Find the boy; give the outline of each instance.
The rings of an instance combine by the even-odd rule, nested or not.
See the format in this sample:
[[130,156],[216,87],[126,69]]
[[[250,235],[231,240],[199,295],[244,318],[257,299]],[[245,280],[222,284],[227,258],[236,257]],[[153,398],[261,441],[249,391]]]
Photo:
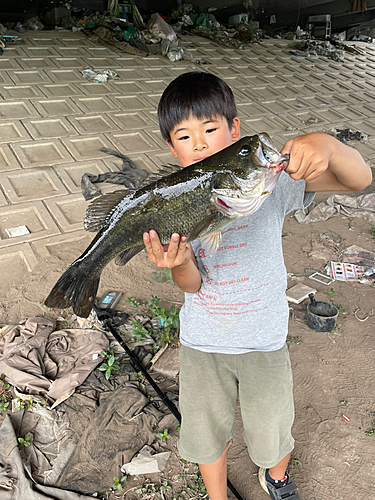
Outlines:
[[[180,314],[180,406],[182,422],[178,447],[181,457],[198,463],[210,500],[227,500],[227,451],[234,429],[235,407],[239,396],[244,431],[243,435],[253,462],[259,466],[260,485],[274,499],[300,500],[286,471],[294,441],[291,434],[294,413],[290,364],[286,341],[288,322],[288,307],[285,295],[286,276],[281,243],[282,223],[287,212],[310,205],[316,191],[359,191],[371,183],[371,171],[357,151],[326,134],[308,134],[288,141],[280,153],[290,155],[289,167],[282,174],[273,192],[256,213],[229,224],[222,232],[222,242],[214,257],[207,257],[198,240],[186,245],[186,236],[173,233],[169,245],[162,245],[155,231],[143,234],[149,260],[161,268],[171,268],[174,281],[185,293],[185,301]],[[183,74],[169,84],[163,94],[158,107],[158,115],[161,132],[175,158],[185,167],[218,152],[240,138],[240,125],[232,92],[225,82],[211,74],[194,72]]]

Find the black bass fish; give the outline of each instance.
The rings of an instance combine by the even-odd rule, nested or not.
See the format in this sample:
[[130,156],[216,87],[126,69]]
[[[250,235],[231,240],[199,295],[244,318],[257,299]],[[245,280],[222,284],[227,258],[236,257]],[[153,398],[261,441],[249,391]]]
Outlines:
[[98,232],[96,236],[81,256],[76,259],[58,280],[45,301],[46,306],[56,308],[73,307],[73,311],[80,317],[88,317],[95,300],[102,270],[114,257],[118,265],[123,265],[144,248],[143,233],[152,229],[157,232],[162,243],[168,243],[173,232],[186,236],[189,242],[199,238],[210,256],[215,253],[220,244],[222,229],[231,222],[241,217],[253,214],[261,205],[274,188],[281,172],[288,166],[289,156],[280,154],[272,144],[266,133],[244,138],[215,154],[185,168],[175,166],[159,171],[155,180],[132,192],[118,191],[94,199],[87,209],[84,224],[85,230]]

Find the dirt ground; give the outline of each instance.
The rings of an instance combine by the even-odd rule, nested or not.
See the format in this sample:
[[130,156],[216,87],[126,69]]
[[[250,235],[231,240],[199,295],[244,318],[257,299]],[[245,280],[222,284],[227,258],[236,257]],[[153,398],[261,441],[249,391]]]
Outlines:
[[[290,467],[291,476],[296,482],[301,500],[369,500],[374,497],[375,475],[375,435],[365,435],[375,433],[375,370],[373,361],[375,350],[375,314],[362,322],[353,315],[356,310],[358,318],[363,319],[375,310],[375,288],[358,283],[335,282],[328,286],[309,280],[307,276],[314,270],[323,272],[326,263],[339,257],[341,250],[353,244],[375,251],[375,243],[370,224],[359,218],[336,216],[325,222],[301,225],[290,215],[285,220],[283,241],[286,267],[289,274],[288,286],[301,282],[317,289],[316,300],[329,301],[331,295],[325,292],[332,288],[336,294],[331,296],[333,302],[346,311],[339,314],[337,326],[332,333],[319,333],[309,329],[306,323],[306,301],[298,305],[292,304],[289,337],[290,354],[293,368],[296,417],[293,432],[296,442]],[[9,275],[3,276],[0,297],[0,324],[17,324],[29,316],[58,315],[42,306],[42,302],[66,266],[83,251],[92,236],[88,235],[78,245],[62,245],[50,258],[31,273],[10,270]],[[182,305],[183,293],[174,285],[155,282],[150,275],[155,269],[143,251],[124,267],[116,267],[112,261],[103,272],[100,291],[117,290],[124,293],[117,309],[126,311],[130,308],[126,297],[149,300],[152,293],[161,298],[166,307]],[[136,490],[142,484],[157,484],[166,480],[172,489],[163,493],[166,499],[178,498],[184,485],[193,479],[196,472],[192,466],[179,461],[175,444],[178,436],[175,432],[165,447],[173,451],[164,473],[129,479],[121,491],[106,498],[152,498],[155,493],[136,494]],[[268,497],[260,488],[256,477],[257,468],[250,460],[242,436],[240,419],[238,414],[235,438],[229,450],[228,478],[246,500],[264,500]],[[331,230],[342,238],[336,247],[322,245],[320,235]],[[193,487],[188,495],[198,497]],[[275,410],[277,407],[277,394],[275,394]],[[63,312],[63,316],[69,317],[69,312]]]

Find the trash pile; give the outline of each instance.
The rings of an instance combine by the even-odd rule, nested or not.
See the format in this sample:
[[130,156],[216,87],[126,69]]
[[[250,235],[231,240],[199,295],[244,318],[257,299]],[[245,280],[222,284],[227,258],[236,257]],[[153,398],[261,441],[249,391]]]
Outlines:
[[344,56],[345,46],[342,44],[333,45],[329,40],[321,41],[316,40],[312,39],[307,39],[295,54],[292,50],[291,53],[297,56],[307,57],[314,56],[322,56],[326,57],[335,61],[341,62],[344,60]]
[[331,128],[326,132],[336,138],[340,141],[345,144],[349,141],[355,140],[359,141],[363,143],[368,143],[368,135],[362,131],[358,130],[356,131],[348,128],[346,129],[341,129]]

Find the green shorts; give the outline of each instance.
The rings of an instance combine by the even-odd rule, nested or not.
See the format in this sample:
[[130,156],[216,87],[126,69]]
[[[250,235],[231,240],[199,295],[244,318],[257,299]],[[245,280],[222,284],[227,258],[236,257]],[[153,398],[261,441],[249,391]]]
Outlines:
[[189,461],[204,464],[211,463],[219,459],[223,452],[226,444],[233,436],[235,424],[235,409],[239,398],[243,427],[243,438],[248,448],[250,457],[257,466],[268,468],[273,467],[294,448],[294,440],[291,434],[291,429],[294,419],[293,388],[291,368],[287,345],[279,350],[270,352],[253,352],[242,354],[230,354],[208,353],[180,345],[180,397],[179,402],[182,419],[178,449],[181,457]]

